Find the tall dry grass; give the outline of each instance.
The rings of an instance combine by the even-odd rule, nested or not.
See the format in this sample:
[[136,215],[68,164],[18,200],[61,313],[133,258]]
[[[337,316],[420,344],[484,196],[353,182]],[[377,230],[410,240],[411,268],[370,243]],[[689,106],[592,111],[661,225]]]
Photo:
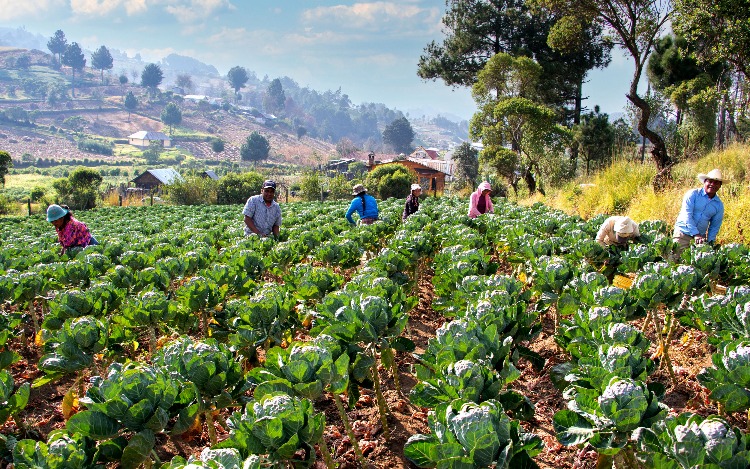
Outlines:
[[617,161],[608,168],[588,178],[581,178],[566,185],[546,198],[545,203],[569,213],[578,215],[587,219],[597,214],[626,215],[637,221],[660,219],[671,225],[675,222],[681,206],[683,196],[687,190],[701,186],[696,178],[699,173],[706,173],[715,167],[721,169],[725,181],[718,193],[725,206],[725,216],[717,241],[721,243],[736,242],[750,244],[750,194],[748,166],[750,162],[750,145],[736,144],[725,150],[713,152],[700,159],[683,162],[674,166],[672,171],[673,181],[666,190],[657,194],[653,190],[651,182],[656,171],[653,163],[647,162],[643,164],[623,161]]

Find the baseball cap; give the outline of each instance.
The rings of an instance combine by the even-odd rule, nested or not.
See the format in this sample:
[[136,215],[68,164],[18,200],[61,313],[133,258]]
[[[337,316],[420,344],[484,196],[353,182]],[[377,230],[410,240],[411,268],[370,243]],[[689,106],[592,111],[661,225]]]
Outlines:
[[265,180],[262,187],[264,189],[268,188],[276,189],[276,184],[274,181],[270,180]]

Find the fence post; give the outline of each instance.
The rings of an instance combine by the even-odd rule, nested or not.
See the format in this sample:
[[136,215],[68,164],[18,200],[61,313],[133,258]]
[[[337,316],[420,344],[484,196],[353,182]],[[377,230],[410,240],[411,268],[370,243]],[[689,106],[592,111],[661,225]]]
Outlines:
[[31,216],[32,212],[31,211],[31,201],[29,197],[27,200],[28,214],[28,216]]
[[118,195],[118,203],[121,208],[123,202],[123,198],[122,195]]

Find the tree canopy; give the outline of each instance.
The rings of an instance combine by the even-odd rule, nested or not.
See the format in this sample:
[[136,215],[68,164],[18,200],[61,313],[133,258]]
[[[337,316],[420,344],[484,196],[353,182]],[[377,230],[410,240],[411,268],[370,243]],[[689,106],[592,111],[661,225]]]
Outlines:
[[152,63],[145,66],[141,74],[141,85],[149,89],[149,90],[153,95],[156,91],[158,86],[162,83],[163,77],[163,73],[161,69],[157,64]]
[[236,98],[239,93],[240,89],[244,88],[249,79],[247,70],[243,67],[239,66],[236,66],[231,68],[227,74],[227,78],[231,87],[234,89]]
[[53,186],[57,193],[59,202],[64,203],[75,209],[89,209],[95,207],[98,195],[99,186],[103,179],[99,172],[93,169],[80,167],[76,169],[66,178],[58,179],[53,182]]
[[454,183],[457,188],[462,188],[466,186],[475,187],[478,174],[479,163],[478,156],[478,151],[468,142],[463,142],[455,151],[453,155],[453,161],[455,162],[454,179]]
[[243,161],[260,161],[268,158],[270,151],[270,145],[267,139],[258,132],[252,132],[241,146],[240,151],[240,155]]
[[162,111],[161,115],[161,119],[163,123],[169,127],[170,136],[172,134],[174,126],[179,125],[182,121],[182,111],[175,103],[169,102]]
[[4,151],[0,151],[0,181],[5,188],[5,177],[8,173],[11,166],[12,168],[12,160],[11,156],[8,152]]
[[268,87],[264,100],[265,109],[269,112],[277,114],[284,113],[286,98],[280,79],[276,79],[272,80]]
[[57,30],[47,43],[47,47],[53,55],[57,54],[58,58],[58,62],[62,64],[62,55],[66,50],[68,46],[67,40],[65,35],[62,30]]
[[124,99],[124,106],[128,111],[128,121],[130,121],[130,116],[131,112],[137,108],[138,102],[135,96],[132,91],[129,91]]
[[111,54],[107,48],[103,44],[99,49],[92,53],[91,60],[91,64],[92,68],[96,69],[101,71],[101,78],[102,84],[104,83],[103,76],[104,70],[111,70],[113,67],[113,58]]
[[82,71],[86,64],[86,59],[80,47],[77,42],[72,42],[66,49],[62,57],[62,64],[71,67],[72,73],[72,77],[71,81],[72,87],[72,94],[75,98],[75,70]]
[[415,134],[408,120],[403,116],[396,119],[386,126],[383,132],[383,142],[393,147],[396,152],[409,154],[412,150],[411,147]]

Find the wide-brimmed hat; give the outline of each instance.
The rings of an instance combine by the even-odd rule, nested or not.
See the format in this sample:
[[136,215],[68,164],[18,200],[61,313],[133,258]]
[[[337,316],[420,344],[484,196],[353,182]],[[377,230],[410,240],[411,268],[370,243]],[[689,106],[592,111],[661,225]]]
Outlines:
[[411,187],[411,191],[417,190],[421,190],[422,188],[420,184],[412,184]]
[[354,186],[353,189],[352,195],[359,195],[360,193],[367,192],[367,190],[362,184],[358,184]]
[[48,207],[47,212],[47,221],[52,222],[61,218],[68,214],[69,210],[62,207],[56,204],[53,204]]
[[490,183],[485,181],[486,182],[482,182],[478,187],[478,191],[482,191],[486,190],[491,191],[491,187]]
[[614,230],[616,234],[622,237],[628,237],[632,235],[637,225],[633,220],[628,217],[624,217],[616,221],[614,226]]
[[707,174],[698,174],[697,179],[702,183],[704,183],[706,179],[710,179],[715,180],[721,182],[723,182],[723,177],[721,171],[718,169],[713,169]]

